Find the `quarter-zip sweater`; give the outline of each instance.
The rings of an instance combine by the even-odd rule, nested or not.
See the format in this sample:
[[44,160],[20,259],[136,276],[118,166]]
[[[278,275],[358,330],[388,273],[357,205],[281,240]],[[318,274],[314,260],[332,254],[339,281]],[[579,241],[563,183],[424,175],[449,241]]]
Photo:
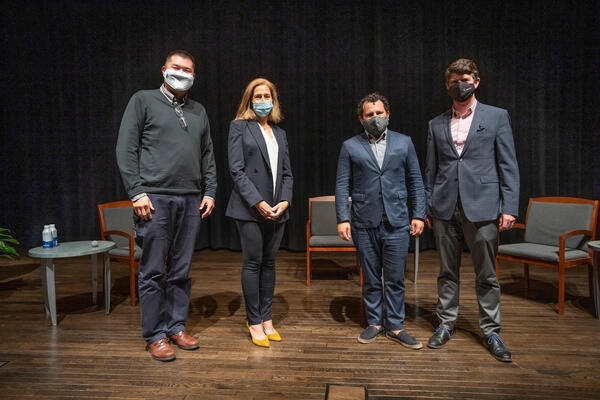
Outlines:
[[116,149],[117,161],[126,190],[130,199],[141,193],[180,194],[188,194],[201,193],[205,196],[215,198],[217,183],[215,162],[208,118],[204,107],[199,103],[188,98],[182,106],[184,125],[175,111],[175,104],[169,101],[160,90],[140,90],[132,96],[125,110],[119,131]]

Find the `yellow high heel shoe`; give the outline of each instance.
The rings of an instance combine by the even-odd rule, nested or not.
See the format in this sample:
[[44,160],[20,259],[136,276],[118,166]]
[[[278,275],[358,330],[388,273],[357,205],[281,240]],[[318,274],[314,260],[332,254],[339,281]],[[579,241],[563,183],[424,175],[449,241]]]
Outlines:
[[250,327],[248,322],[246,322],[247,327],[248,327],[251,338],[253,343],[258,346],[263,347],[270,347],[269,341],[269,337],[268,336],[262,339],[257,339],[252,335],[252,331]]
[[265,333],[268,339],[270,340],[279,342],[283,340],[282,339],[278,332],[276,330],[275,333],[269,334]]

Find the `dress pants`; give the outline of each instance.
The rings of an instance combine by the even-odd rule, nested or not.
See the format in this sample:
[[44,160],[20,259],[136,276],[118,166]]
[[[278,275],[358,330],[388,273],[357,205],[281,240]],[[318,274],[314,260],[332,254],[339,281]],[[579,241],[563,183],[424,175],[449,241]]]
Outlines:
[[[365,306],[367,323],[371,325],[382,325],[388,330],[402,330],[405,314],[405,286],[404,281],[407,255],[409,243],[409,226],[395,228],[387,222],[383,221],[375,228],[362,228],[352,227],[352,237],[358,251],[363,271],[363,298]],[[382,272],[383,270],[384,290],[382,294]]]
[[264,321],[272,320],[271,316],[276,274],[275,269],[275,258],[280,246],[284,231],[284,223],[246,221],[236,220],[236,224],[239,232],[243,255],[242,276],[242,286],[248,323],[252,325],[257,325]]
[[500,288],[495,271],[495,259],[498,248],[498,221],[471,222],[466,217],[459,201],[452,219],[448,221],[433,219],[436,244],[440,258],[440,272],[438,278],[438,301],[436,311],[440,324],[450,330],[454,328],[458,316],[459,306],[460,273],[461,257],[464,239],[471,252],[475,273],[476,287],[479,309],[479,324],[484,337],[500,331],[501,324],[500,315]]
[[139,292],[142,327],[142,335],[147,344],[184,330],[189,308],[191,285],[189,270],[201,219],[199,208],[202,198],[201,194],[178,195],[148,194],[154,208],[151,220],[144,221],[136,217],[136,241],[143,251],[139,266]]

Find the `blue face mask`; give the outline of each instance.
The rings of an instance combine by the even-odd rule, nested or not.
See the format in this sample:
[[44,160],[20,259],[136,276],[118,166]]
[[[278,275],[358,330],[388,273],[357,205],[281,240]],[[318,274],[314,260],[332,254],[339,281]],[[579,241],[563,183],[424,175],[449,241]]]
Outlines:
[[271,112],[273,108],[273,104],[271,100],[266,100],[268,101],[260,102],[253,102],[253,109],[256,114],[261,117],[266,117]]

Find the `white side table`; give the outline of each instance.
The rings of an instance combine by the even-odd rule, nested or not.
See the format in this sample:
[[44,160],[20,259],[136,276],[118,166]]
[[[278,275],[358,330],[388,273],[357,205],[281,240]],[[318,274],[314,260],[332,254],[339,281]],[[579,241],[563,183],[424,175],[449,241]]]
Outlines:
[[596,241],[591,241],[587,243],[588,247],[592,249],[594,253],[593,272],[593,298],[596,318],[600,319],[600,240]]
[[58,258],[66,258],[91,255],[92,265],[92,295],[93,303],[97,305],[97,254],[104,253],[104,286],[105,306],[106,314],[110,313],[110,292],[111,288],[110,267],[110,258],[108,251],[115,247],[115,243],[110,241],[97,241],[98,246],[92,246],[91,241],[76,241],[74,242],[64,242],[53,248],[49,248],[37,247],[29,250],[29,256],[41,259],[41,265],[42,287],[45,304],[46,317],[51,316],[52,325],[57,326],[55,283],[55,276],[53,259]]

